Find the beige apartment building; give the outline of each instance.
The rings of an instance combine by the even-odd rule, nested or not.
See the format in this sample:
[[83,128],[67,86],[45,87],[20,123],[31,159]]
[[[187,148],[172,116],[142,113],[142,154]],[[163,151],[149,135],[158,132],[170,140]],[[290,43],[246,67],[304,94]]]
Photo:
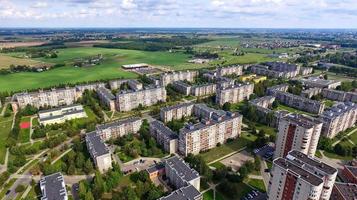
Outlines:
[[218,67],[217,70],[217,77],[219,77],[227,75],[233,75],[231,74],[238,75],[242,75],[243,73],[243,66],[238,65],[234,65],[232,66],[222,67]]
[[112,162],[111,155],[107,146],[103,141],[96,131],[88,133],[86,135],[85,141],[86,139],[86,145],[91,157],[99,171],[103,173],[107,171],[111,168],[112,168]]
[[212,95],[216,93],[216,86],[217,88],[216,84],[206,84],[202,85],[197,85],[192,87],[191,90],[191,95],[196,96],[205,96]]
[[320,115],[319,119],[323,122],[322,133],[325,137],[332,138],[334,138],[339,132],[344,131],[349,128],[354,126],[356,124],[357,118],[357,103],[347,102],[342,103],[342,102],[335,105]]
[[55,89],[49,90],[43,91],[45,90],[39,90],[38,92],[24,93],[19,93],[14,95],[13,98],[12,106],[14,111],[18,108],[23,108],[27,106],[25,105],[30,105],[35,107],[37,108],[50,106],[51,107],[55,107],[74,104],[78,98],[75,88],[65,88],[61,89]]
[[278,129],[279,131],[277,135],[275,152],[274,154],[274,158],[280,157],[284,157],[292,150],[297,150],[302,152],[310,156],[314,157],[317,147],[318,141],[320,137],[322,127],[322,123],[318,120],[309,116],[297,114],[291,114],[282,118],[279,122]]
[[126,120],[120,120],[104,124],[99,125],[95,128],[97,133],[103,141],[106,141],[112,138],[116,138],[121,137],[128,134],[136,134],[139,130],[142,124],[142,119],[137,117],[133,117],[135,118],[124,119]]
[[232,103],[238,103],[246,99],[249,99],[250,95],[253,94],[254,90],[254,84],[250,83],[245,83],[247,84],[240,84],[229,87],[223,88],[218,88],[217,91],[216,99],[216,103],[222,106],[224,104],[227,102]]
[[114,111],[115,109],[115,97],[110,90],[104,87],[101,87],[97,89],[97,94],[101,102],[109,108],[109,110]]
[[273,162],[273,166],[268,188],[268,200],[283,200],[287,199],[300,200],[329,200],[331,195],[337,174],[337,169],[334,168],[312,157],[308,156],[301,152],[294,150],[287,154],[286,158],[276,158]]
[[181,104],[177,104],[177,105],[165,107],[160,110],[160,119],[164,122],[166,123],[167,122],[178,119],[182,119],[184,117],[191,116],[193,112],[194,103],[183,103]]
[[118,111],[129,111],[135,108],[139,107],[139,105],[146,106],[150,106],[155,104],[159,102],[165,102],[166,100],[166,91],[164,87],[160,86],[151,86],[153,87],[144,88],[143,90],[133,91],[132,90],[128,91],[122,91],[117,93],[116,100],[116,107]]
[[199,74],[198,73],[197,71],[180,71],[178,72],[174,72],[161,74],[160,79],[160,83],[162,86],[166,86],[171,83],[176,81],[185,80],[190,81],[188,82],[193,82],[195,77]]
[[164,150],[170,154],[174,154],[177,153],[178,149],[178,134],[174,132],[164,124],[161,122],[157,120],[155,120],[150,123],[150,134],[156,139],[157,143],[163,146]]
[[337,90],[329,89],[323,89],[322,91],[322,95],[323,97],[334,101],[349,102],[353,102],[357,103],[357,93],[355,92],[346,92]]
[[218,143],[222,144],[226,142],[227,139],[239,137],[241,132],[242,119],[242,115],[235,113],[226,112],[224,115],[213,114],[212,118],[207,120],[203,120],[196,124],[190,124],[180,130],[179,137],[179,151],[182,155],[186,156],[190,153],[197,154],[203,151],[216,147]]

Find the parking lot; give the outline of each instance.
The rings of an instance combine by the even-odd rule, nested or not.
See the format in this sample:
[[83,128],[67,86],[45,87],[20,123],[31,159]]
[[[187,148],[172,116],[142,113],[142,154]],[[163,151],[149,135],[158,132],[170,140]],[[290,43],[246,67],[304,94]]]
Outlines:
[[246,162],[250,160],[250,161],[254,161],[254,157],[246,151],[242,151],[220,161],[223,164],[228,167],[231,167],[233,171],[238,171],[239,168]]
[[258,156],[264,159],[268,159],[272,157],[274,153],[274,149],[275,150],[273,146],[269,144],[266,145],[260,148],[256,149],[255,148],[253,152]]

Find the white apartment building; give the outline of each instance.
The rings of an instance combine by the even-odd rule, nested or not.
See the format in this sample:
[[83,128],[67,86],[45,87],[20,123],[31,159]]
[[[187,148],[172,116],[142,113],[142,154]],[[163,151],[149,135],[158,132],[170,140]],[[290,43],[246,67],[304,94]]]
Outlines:
[[243,66],[238,65],[234,65],[232,66],[222,67],[218,67],[217,70],[217,77],[221,77],[222,76],[235,74],[236,75],[242,75],[243,73]]
[[274,158],[280,157],[284,157],[292,150],[297,150],[302,152],[310,156],[314,157],[317,147],[318,141],[320,137],[322,127],[322,123],[318,120],[309,116],[297,114],[290,114],[280,119],[278,127],[279,132],[278,133],[276,141],[276,146],[275,151]]
[[139,131],[142,124],[142,119],[137,117],[133,118],[131,118],[123,120],[120,120],[104,124],[99,125],[95,128],[97,133],[103,141],[106,141],[112,138],[116,138],[121,137],[128,134],[135,134]]
[[112,162],[111,155],[106,145],[102,140],[100,136],[95,131],[86,134],[86,145],[92,159],[100,172],[103,173],[112,168]]
[[199,74],[198,73],[197,71],[180,71],[178,72],[174,72],[161,74],[160,79],[160,83],[162,86],[166,86],[171,83],[176,81],[185,80],[190,81],[188,82],[193,82],[195,77]]
[[271,173],[271,177],[268,188],[268,200],[274,200],[292,199],[297,200],[328,200],[330,197],[338,170],[324,163],[306,155],[303,153],[295,150],[290,152],[285,158],[276,158],[273,162],[273,167]]
[[56,107],[66,105],[70,105],[74,104],[78,97],[76,93],[76,89],[74,88],[64,88],[62,89],[54,89],[45,91],[41,90],[37,92],[25,93],[19,93],[14,95],[13,98],[14,102],[13,100],[12,106],[14,111],[18,108],[23,108],[27,106],[25,105],[30,105],[35,107],[37,108],[50,106],[51,107]]
[[179,137],[179,151],[182,155],[186,156],[190,153],[197,154],[203,151],[216,147],[218,143],[222,144],[226,142],[227,139],[239,137],[241,132],[242,119],[242,115],[236,113],[232,113],[228,112],[223,115],[220,115],[216,113],[213,114],[211,119],[206,120],[202,120],[202,122],[192,125],[190,124],[180,130]]
[[42,111],[39,111],[38,115],[39,117],[39,123],[45,126],[51,124],[53,124],[58,123],[56,124],[64,123],[65,121],[74,119],[79,118],[83,118],[87,117],[87,115],[83,108],[83,106],[78,104],[76,105],[65,106],[61,107]]
[[318,118],[323,122],[322,133],[323,135],[329,138],[334,138],[339,132],[344,131],[349,128],[354,126],[356,124],[357,118],[357,103],[347,102],[342,103],[342,102],[335,105],[321,114]]
[[194,103],[183,103],[181,104],[179,104],[172,106],[165,107],[160,110],[160,119],[164,122],[166,123],[167,122],[178,119],[182,119],[184,117],[191,116],[193,112]]
[[248,84],[240,84],[232,86],[233,87],[219,88],[217,89],[216,102],[218,104],[222,106],[223,104],[227,102],[232,103],[238,103],[246,99],[249,99],[250,95],[253,94],[254,90],[254,84],[250,83],[246,83]]
[[150,106],[155,104],[159,102],[165,102],[166,100],[166,91],[164,87],[156,86],[155,87],[151,87],[136,91],[130,91],[118,92],[117,96],[116,97],[116,108],[120,111],[129,111],[135,108],[139,107],[139,105],[146,106]]

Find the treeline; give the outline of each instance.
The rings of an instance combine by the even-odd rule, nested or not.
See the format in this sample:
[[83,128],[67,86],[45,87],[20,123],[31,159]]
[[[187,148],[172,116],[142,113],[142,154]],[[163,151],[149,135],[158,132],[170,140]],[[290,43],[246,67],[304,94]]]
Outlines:
[[0,75],[4,75],[13,73],[26,72],[35,72],[44,71],[48,70],[48,68],[52,69],[62,67],[66,65],[64,64],[56,64],[50,67],[46,66],[44,66],[33,67],[26,65],[9,65],[11,66],[7,69],[1,69],[0,71]]
[[329,68],[329,71],[332,72],[341,74],[345,74],[352,77],[357,77],[357,67],[355,70],[355,68],[339,67],[337,66],[333,66]]
[[327,62],[338,64],[344,65],[352,67],[357,68],[357,57],[356,53],[348,53],[344,52],[342,53],[338,52],[335,54],[329,54],[324,58],[329,61]]
[[96,47],[107,48],[128,49],[134,50],[151,51],[167,51],[171,49],[176,49],[185,46],[190,46],[210,41],[207,39],[194,38],[180,37],[172,37],[170,38],[152,38],[142,39],[130,40],[126,42],[117,43],[101,44],[97,44],[93,46]]

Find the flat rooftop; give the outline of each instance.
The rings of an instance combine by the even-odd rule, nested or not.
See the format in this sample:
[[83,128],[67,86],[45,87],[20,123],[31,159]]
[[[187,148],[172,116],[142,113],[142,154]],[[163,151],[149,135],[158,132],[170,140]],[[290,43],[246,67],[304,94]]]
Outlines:
[[323,184],[323,180],[317,176],[302,168],[296,165],[292,162],[287,159],[282,158],[278,158],[274,160],[273,163],[282,168],[290,172],[296,176],[304,180],[312,185],[317,186]]
[[110,90],[104,87],[99,87],[97,91],[103,95],[106,99],[115,100],[115,96],[112,94]]
[[[337,173],[337,169],[332,167],[329,165],[325,164],[325,163],[318,160],[310,157],[303,153],[295,150],[293,150],[289,152],[287,157],[288,159],[296,161],[296,160],[301,161],[297,163],[301,163],[303,165],[308,165],[326,173],[326,174],[333,175],[331,174]],[[293,157],[290,157],[291,156]]]
[[61,200],[66,198],[67,197],[67,193],[64,180],[62,174],[59,172],[41,178],[40,182],[40,186],[42,194],[41,200]]
[[142,119],[138,117],[134,117],[132,118],[125,119],[123,120],[119,120],[111,122],[105,124],[101,124],[97,126],[97,130],[101,130],[113,127],[120,126],[124,124],[131,123],[141,120]]
[[287,120],[291,123],[293,123],[299,126],[310,129],[311,128],[315,127],[317,125],[323,123],[317,120],[317,119],[310,116],[305,115],[301,114],[293,113],[284,117],[283,119]]
[[160,200],[197,200],[197,199],[201,194],[194,186],[190,185],[189,186],[183,187],[174,191],[170,194],[166,196],[159,199]]
[[191,106],[195,104],[193,103],[180,103],[182,104],[177,104],[172,106],[168,106],[161,109],[163,111],[167,111],[180,108],[185,107]]
[[[344,198],[346,200],[356,200],[357,198],[357,184],[347,183],[345,183],[335,182],[334,186],[340,193]],[[335,196],[334,191],[331,196],[331,200],[337,200],[337,198]]]
[[185,163],[183,159],[178,157],[179,156],[174,156],[172,157],[165,160],[165,161],[171,168],[175,169],[179,176],[184,180],[188,182],[195,179],[200,177],[199,173],[193,169],[192,169]]
[[80,104],[72,104],[74,105],[70,105],[62,106],[58,107],[45,110],[42,110],[37,113],[41,114],[50,112],[59,111],[65,109],[69,109],[74,108],[80,106],[81,106],[83,110],[83,106]]
[[356,177],[357,177],[357,166],[349,166],[345,165],[346,168]]
[[107,147],[104,142],[103,142],[98,134],[94,131],[86,134],[86,141],[88,148],[89,146],[88,150],[93,158],[104,155],[109,153],[109,151]]

